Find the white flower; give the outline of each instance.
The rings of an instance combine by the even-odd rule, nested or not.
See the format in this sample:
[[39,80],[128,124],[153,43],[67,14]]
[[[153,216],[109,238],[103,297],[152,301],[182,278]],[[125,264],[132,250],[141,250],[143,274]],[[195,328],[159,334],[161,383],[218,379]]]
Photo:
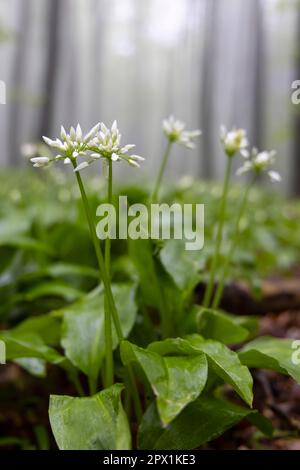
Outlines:
[[74,171],[76,172],[81,170],[89,166],[89,163],[86,161],[84,161],[78,165],[75,169]]
[[223,143],[225,152],[228,156],[232,157],[238,152],[244,149],[248,146],[248,142],[245,129],[233,129],[228,132],[224,126],[221,126],[221,131],[220,135],[222,143]]
[[30,160],[33,164],[34,167],[47,167],[51,163],[51,159],[48,157],[33,157],[35,158],[31,158]]
[[272,182],[281,182],[282,179],[280,174],[277,172],[272,170],[268,172],[268,174]]
[[[60,139],[57,138],[54,140],[44,136],[43,138],[46,144],[52,148],[59,151],[55,158],[49,157],[46,161],[41,159],[37,160],[31,159],[35,166],[47,166],[54,161],[63,160],[65,165],[72,163],[75,167],[74,171],[79,171],[87,167],[94,162],[102,158],[110,159],[114,161],[126,160],[131,166],[139,166],[139,163],[145,159],[137,155],[127,155],[130,150],[136,145],[126,145],[121,148],[121,135],[117,127],[117,123],[115,120],[110,130],[102,123],[95,126],[84,136],[80,125],[78,124],[76,129],[72,126],[68,134],[63,126],[61,126]],[[77,163],[77,159],[83,157],[83,160]]]
[[103,158],[110,159],[115,162],[123,160],[133,166],[140,167],[139,162],[145,161],[143,157],[136,155],[128,155],[128,152],[136,146],[132,144],[128,144],[122,147],[121,144],[121,135],[118,129],[117,125],[117,121],[114,121],[110,130],[107,128],[104,123],[101,123],[101,128],[93,140],[90,144],[90,148],[92,151],[91,158],[96,159]]
[[281,177],[279,173],[273,170],[268,169],[275,163],[275,159],[276,151],[266,151],[260,152],[254,147],[251,152],[245,150],[240,153],[244,156],[246,160],[240,169],[238,169],[237,174],[240,175],[245,173],[251,171],[257,174],[261,173],[266,171],[272,182],[281,182]]
[[55,158],[51,157],[47,158],[47,160],[40,160],[47,157],[37,157],[38,160],[31,158],[31,162],[37,167],[44,166],[49,166],[54,161],[63,159],[65,164],[69,164],[75,162],[78,157],[85,157],[87,160],[86,165],[80,164],[82,168],[88,166],[93,160],[90,156],[90,143],[95,137],[100,127],[100,123],[95,126],[84,136],[80,124],[77,125],[76,129],[72,126],[68,134],[63,126],[61,126],[60,139],[57,138],[53,140],[43,135],[43,139],[46,144],[52,148],[59,151],[59,153]]
[[190,149],[195,149],[195,144],[193,143],[193,139],[201,135],[201,130],[189,131],[185,131],[185,123],[175,119],[172,115],[167,119],[163,120],[163,129],[165,134],[170,141],[175,143],[176,142]]

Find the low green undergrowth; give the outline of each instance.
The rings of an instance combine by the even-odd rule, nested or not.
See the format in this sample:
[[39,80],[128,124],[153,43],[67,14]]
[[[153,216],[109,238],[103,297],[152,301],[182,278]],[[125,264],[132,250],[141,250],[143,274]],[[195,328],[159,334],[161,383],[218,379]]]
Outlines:
[[[231,160],[242,148],[233,148],[230,133],[223,135],[222,139],[229,169],[224,185],[183,178],[177,185],[161,186],[173,143],[189,145],[196,134],[183,135],[172,120],[165,129],[168,145],[154,190],[146,184],[112,187],[112,172],[107,180],[87,175],[81,180],[80,172],[86,166],[97,162],[96,152],[112,168],[112,160],[123,159],[123,153],[109,153],[106,147],[116,131],[116,125],[110,130],[102,129],[101,143],[92,141],[93,158],[88,152],[85,164],[77,164],[71,133],[61,136],[69,145],[62,157],[74,165],[77,182],[64,173],[50,169],[38,175],[25,171],[1,175],[0,236],[0,320],[3,327],[0,337],[5,343],[8,359],[42,380],[47,380],[47,364],[63,369],[74,390],[74,396],[66,396],[60,388],[49,398],[49,421],[59,449],[197,449],[244,419],[257,426],[264,435],[272,436],[272,424],[253,407],[252,368],[268,368],[290,376],[300,383],[300,369],[293,359],[293,340],[257,336],[258,324],[256,318],[231,314],[218,309],[225,282],[246,280],[254,293],[259,296],[260,280],[275,272],[287,275],[300,260],[300,204],[286,200],[270,189],[259,189],[250,182],[249,192],[241,184],[229,185]],[[102,202],[116,202],[119,195],[126,195],[130,203],[173,202],[205,205],[205,243],[202,251],[186,251],[184,240],[112,240],[101,242],[95,238],[95,209]],[[207,285],[203,300],[198,305],[195,290],[199,283]],[[233,390],[236,398],[229,400],[224,387],[225,383]],[[253,166],[258,155],[254,151],[247,159]],[[36,166],[52,163],[51,156],[48,161],[35,159]],[[140,161],[136,155],[125,160],[131,164]],[[77,142],[84,138],[77,129]],[[245,170],[256,174],[254,166]],[[242,145],[242,140],[234,140],[235,145]]]

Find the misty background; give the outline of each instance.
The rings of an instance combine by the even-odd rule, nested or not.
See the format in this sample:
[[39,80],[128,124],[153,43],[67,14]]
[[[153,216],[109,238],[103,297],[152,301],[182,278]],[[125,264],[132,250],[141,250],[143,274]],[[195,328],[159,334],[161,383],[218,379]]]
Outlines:
[[[174,180],[184,175],[203,178],[219,178],[223,173],[225,161],[219,141],[220,124],[247,128],[251,144],[263,149],[275,149],[278,153],[277,167],[283,175],[283,189],[290,194],[300,194],[300,135],[299,108],[291,103],[291,83],[300,77],[300,8],[297,0],[0,0],[0,78],[7,84],[7,105],[0,105],[0,166],[28,165],[19,149],[24,142],[39,142],[42,135],[57,137],[61,123],[66,127],[80,122],[85,131],[100,120],[109,125],[116,118],[125,143],[137,144],[136,153],[146,157],[141,173],[150,179],[156,172],[165,144],[160,122],[171,113],[186,122],[189,130],[199,128],[204,132],[194,152],[177,148],[166,173]],[[118,179],[137,178],[137,174],[120,165]]]

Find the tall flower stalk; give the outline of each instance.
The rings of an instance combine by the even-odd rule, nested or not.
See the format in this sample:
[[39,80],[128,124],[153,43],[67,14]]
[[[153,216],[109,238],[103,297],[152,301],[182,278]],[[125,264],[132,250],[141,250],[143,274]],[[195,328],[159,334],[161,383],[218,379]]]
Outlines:
[[225,283],[229,273],[230,263],[234,254],[236,248],[238,244],[240,232],[240,224],[241,220],[244,215],[247,205],[249,194],[252,187],[254,183],[255,178],[253,178],[246,188],[243,198],[242,202],[239,209],[238,214],[235,225],[233,237],[228,253],[224,261],[222,272],[219,278],[218,285],[214,297],[212,305],[212,309],[217,309],[220,303],[224,289]]
[[[93,220],[88,201],[82,181],[80,174],[76,171],[76,177],[80,190],[85,211],[89,226],[98,262],[100,273],[100,281],[102,280],[104,285],[108,307],[111,313],[116,331],[119,342],[121,343],[124,339],[120,322],[113,296],[111,287],[110,278],[107,272],[100,244],[96,234],[95,224]],[[142,409],[138,392],[133,372],[131,366],[127,366],[128,372],[128,382],[131,392],[137,418],[140,420],[142,415]],[[91,394],[95,393],[95,384],[92,384]],[[105,327],[105,331],[106,329],[108,326]]]
[[205,292],[203,302],[203,307],[209,307],[211,302],[214,286],[220,256],[220,252],[223,234],[223,231],[225,219],[228,194],[233,158],[237,153],[243,149],[245,149],[248,144],[245,131],[243,129],[235,130],[235,129],[227,133],[223,127],[221,133],[221,138],[227,158],[226,170],[224,179],[222,195],[219,212],[217,232],[214,253],[211,266],[209,280]]
[[246,150],[241,151],[242,155],[247,159],[241,168],[237,172],[238,175],[248,172],[252,172],[252,176],[247,186],[240,206],[235,224],[233,236],[228,253],[223,264],[222,270],[212,304],[212,308],[217,309],[220,303],[224,289],[225,283],[229,273],[230,265],[239,241],[240,233],[240,226],[241,220],[245,213],[247,206],[250,192],[259,174],[265,171],[268,175],[272,182],[281,182],[281,177],[279,173],[269,169],[272,164],[273,166],[275,153],[274,151],[268,152],[259,152],[254,148],[251,153]]
[[[113,354],[112,331],[112,327],[111,314],[109,306],[109,302],[107,296],[105,296],[105,329],[106,351],[106,359],[105,382],[105,386],[108,387],[113,384],[114,380],[114,369]],[[113,174],[113,169],[112,160],[108,160],[108,165],[107,193],[107,203],[112,205],[112,196]],[[106,270],[110,279],[111,276],[111,240],[109,236],[105,239],[105,262]]]
[[158,173],[153,192],[151,196],[151,202],[154,203],[158,201],[160,189],[163,178],[167,164],[169,160],[173,144],[177,143],[184,146],[189,149],[194,149],[195,145],[193,139],[201,135],[201,130],[189,131],[185,131],[185,123],[175,119],[172,115],[169,118],[163,121],[163,130],[167,138],[167,144],[161,164]]
[[163,178],[168,161],[170,156],[173,143],[171,140],[168,140],[166,148],[163,157],[159,170],[154,190],[151,197],[151,202],[155,203],[158,200],[161,183]]
[[[163,121],[163,130],[167,140],[167,144],[158,173],[153,192],[150,198],[150,203],[157,203],[159,199],[159,195],[162,182],[164,175],[171,153],[172,148],[175,143],[182,145],[189,149],[194,149],[195,147],[193,140],[202,134],[200,130],[189,131],[185,130],[185,123],[176,119],[172,116],[171,116]],[[172,335],[172,322],[170,318],[170,310],[159,281],[156,279],[156,287],[159,297],[159,308],[161,316],[161,327],[162,337],[166,338]]]
[[[133,149],[135,145],[131,144],[121,147],[121,135],[118,129],[117,121],[114,121],[110,130],[101,122],[100,130],[92,141],[90,147],[92,152],[90,158],[85,161],[87,167],[94,160],[103,159],[103,165],[107,180],[107,203],[112,205],[113,201],[113,162],[126,161],[129,165],[139,167],[139,162],[144,161],[143,157],[136,155],[128,155],[129,150]],[[106,360],[105,383],[106,387],[113,385],[113,355],[112,332],[112,317],[107,296],[105,296],[105,330],[106,352]],[[105,241],[105,264],[107,273],[110,279],[111,251],[111,242],[109,233]]]

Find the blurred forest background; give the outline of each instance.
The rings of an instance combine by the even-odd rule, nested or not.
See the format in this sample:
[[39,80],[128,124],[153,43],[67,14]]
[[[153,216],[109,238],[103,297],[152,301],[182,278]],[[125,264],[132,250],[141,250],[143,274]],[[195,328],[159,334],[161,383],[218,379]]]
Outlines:
[[[149,178],[155,173],[164,145],[160,122],[171,113],[187,122],[189,129],[200,128],[203,132],[195,153],[179,148],[168,170],[169,177],[176,179],[185,174],[207,178],[217,178],[222,174],[225,161],[222,155],[218,137],[220,125],[246,127],[252,144],[262,149],[275,149],[278,153],[278,168],[283,174],[283,187],[288,194],[300,194],[300,139],[299,108],[291,103],[291,83],[300,77],[300,6],[297,0],[0,0],[0,78],[7,84],[7,105],[0,105],[0,136],[1,142],[0,165],[15,166],[26,163],[20,153],[22,143],[39,141],[42,135],[57,136],[60,124],[69,126],[78,122],[87,129],[100,120],[110,124],[116,117],[126,143],[137,143],[137,153],[147,158],[141,174]],[[119,178],[126,178],[126,170],[120,166]]]

